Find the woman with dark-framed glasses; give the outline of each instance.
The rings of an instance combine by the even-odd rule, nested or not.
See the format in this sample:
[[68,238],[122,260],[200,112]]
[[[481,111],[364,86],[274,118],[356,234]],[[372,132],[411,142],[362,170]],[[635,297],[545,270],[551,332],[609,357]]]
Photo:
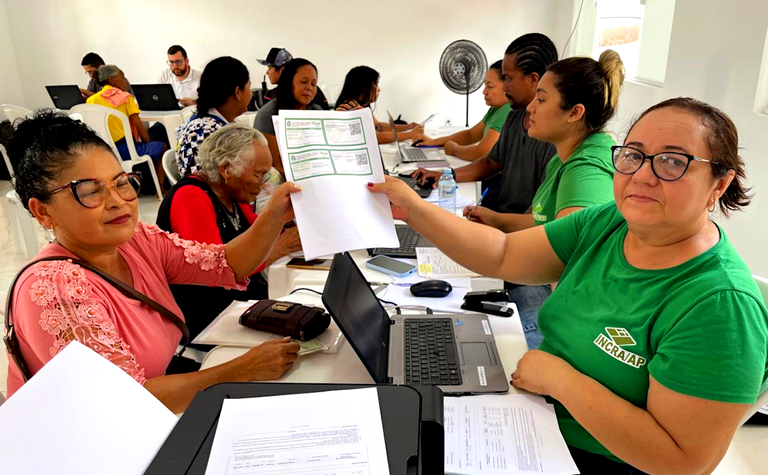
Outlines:
[[539,350],[528,351],[511,374],[513,387],[547,396],[555,403],[559,426],[582,473],[710,473],[720,462],[742,417],[767,385],[768,312],[750,272],[710,213],[718,209],[724,216],[749,204],[750,196],[744,186],[744,163],[738,155],[738,134],[732,121],[722,111],[694,99],[678,98],[662,102],[645,111],[630,129],[624,145],[613,149],[615,202],[591,207],[543,225],[509,234],[457,218],[420,200],[411,189],[397,180],[369,185],[370,190],[387,194],[397,219],[403,219],[455,261],[481,274],[523,284],[560,283],[539,311],[539,325],[544,338]]
[[[158,211],[157,224],[161,229],[177,234],[184,239],[212,244],[225,244],[248,230],[259,218],[250,206],[269,183],[272,160],[266,139],[258,130],[238,124],[230,124],[216,131],[202,143],[198,156],[198,171],[180,180],[165,197]],[[219,287],[208,287],[184,285],[171,285],[171,291],[185,316],[193,339],[234,300],[258,300],[267,298],[267,283],[258,273],[278,259],[301,249],[298,228],[294,226],[284,230],[277,239],[270,253],[253,274],[245,291],[230,290]]]
[[[86,345],[127,372],[174,412],[183,411],[196,392],[218,382],[276,379],[284,373],[297,357],[298,346],[283,339],[256,347],[235,361],[200,372],[163,376],[182,337],[184,317],[171,294],[169,284],[195,284],[245,290],[249,275],[267,258],[285,223],[294,218],[289,196],[300,189],[289,182],[279,186],[258,221],[245,232],[225,245],[197,243],[139,222],[137,193],[141,175],[125,173],[108,145],[83,123],[49,110],[39,110],[34,117],[20,123],[7,149],[16,175],[15,189],[21,201],[44,228],[51,230],[57,239],[43,248],[11,288],[12,331],[22,366],[15,361],[9,364],[8,390],[11,395],[23,384],[23,377],[33,375],[74,339]],[[140,301],[126,297],[119,289],[123,285],[144,296]],[[154,300],[157,310],[143,302]],[[50,261],[34,261],[60,257]]]

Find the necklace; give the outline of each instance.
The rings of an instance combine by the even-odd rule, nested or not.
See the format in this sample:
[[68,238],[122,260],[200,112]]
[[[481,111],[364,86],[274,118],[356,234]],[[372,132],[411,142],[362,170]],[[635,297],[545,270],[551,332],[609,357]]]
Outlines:
[[237,208],[238,204],[234,203],[234,212],[230,212],[225,206],[224,208],[228,219],[237,232],[240,230],[241,222],[239,213],[237,212]]

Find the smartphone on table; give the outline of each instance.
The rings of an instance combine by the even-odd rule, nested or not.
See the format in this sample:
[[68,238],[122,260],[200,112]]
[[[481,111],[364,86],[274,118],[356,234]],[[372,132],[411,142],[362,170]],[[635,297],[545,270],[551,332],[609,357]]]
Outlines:
[[366,266],[377,271],[399,277],[404,277],[414,272],[418,268],[414,265],[410,264],[385,256],[378,256],[367,261]]
[[321,259],[317,259],[308,261],[300,258],[292,258],[286,265],[287,268],[305,269],[318,270],[330,270],[332,260]]

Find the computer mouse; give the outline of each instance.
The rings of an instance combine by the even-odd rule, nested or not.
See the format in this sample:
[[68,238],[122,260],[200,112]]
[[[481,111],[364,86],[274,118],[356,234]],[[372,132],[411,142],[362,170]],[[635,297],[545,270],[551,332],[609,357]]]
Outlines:
[[411,294],[416,297],[424,297],[441,298],[449,295],[452,291],[452,286],[448,282],[441,280],[428,280],[411,285],[410,290]]
[[[435,177],[430,177],[426,178],[423,184],[417,181],[417,185],[422,189],[432,189],[434,185],[435,181]],[[444,281],[439,281],[442,282]]]

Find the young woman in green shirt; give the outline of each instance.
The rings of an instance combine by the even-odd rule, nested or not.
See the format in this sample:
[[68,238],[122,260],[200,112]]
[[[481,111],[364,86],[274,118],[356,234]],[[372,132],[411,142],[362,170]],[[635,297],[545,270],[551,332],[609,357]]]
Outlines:
[[413,136],[413,145],[436,146],[443,146],[446,154],[469,161],[476,160],[487,155],[499,139],[501,131],[511,107],[504,93],[503,84],[502,61],[500,60],[492,64],[486,74],[485,85],[483,92],[484,99],[489,108],[483,119],[471,128],[445,137],[431,138],[423,134],[417,134]]
[[567,58],[550,65],[538,85],[536,96],[528,106],[528,136],[551,143],[557,148],[557,153],[548,164],[545,178],[535,194],[529,214],[498,213],[483,207],[467,207],[464,214],[471,220],[492,226],[506,232],[512,232],[549,222],[589,206],[605,203],[612,200],[612,184],[611,147],[616,143],[603,129],[615,112],[624,75],[624,67],[618,54],[612,50],[606,50],[598,61],[584,57]]
[[745,186],[744,163],[738,155],[738,132],[725,113],[691,98],[667,99],[646,111],[630,129],[625,144],[612,150],[614,201],[589,208],[549,223],[508,234],[464,220],[422,200],[403,182],[385,177],[386,183],[369,184],[370,191],[386,193],[396,219],[404,220],[456,262],[480,274],[527,285],[560,282],[540,310],[539,319],[544,339],[540,350],[529,350],[512,370],[512,385],[517,389],[545,395],[555,402],[559,426],[582,473],[710,473],[720,462],[749,407],[768,386],[768,311],[748,268],[710,214],[718,208],[724,216],[747,205],[751,199]]

